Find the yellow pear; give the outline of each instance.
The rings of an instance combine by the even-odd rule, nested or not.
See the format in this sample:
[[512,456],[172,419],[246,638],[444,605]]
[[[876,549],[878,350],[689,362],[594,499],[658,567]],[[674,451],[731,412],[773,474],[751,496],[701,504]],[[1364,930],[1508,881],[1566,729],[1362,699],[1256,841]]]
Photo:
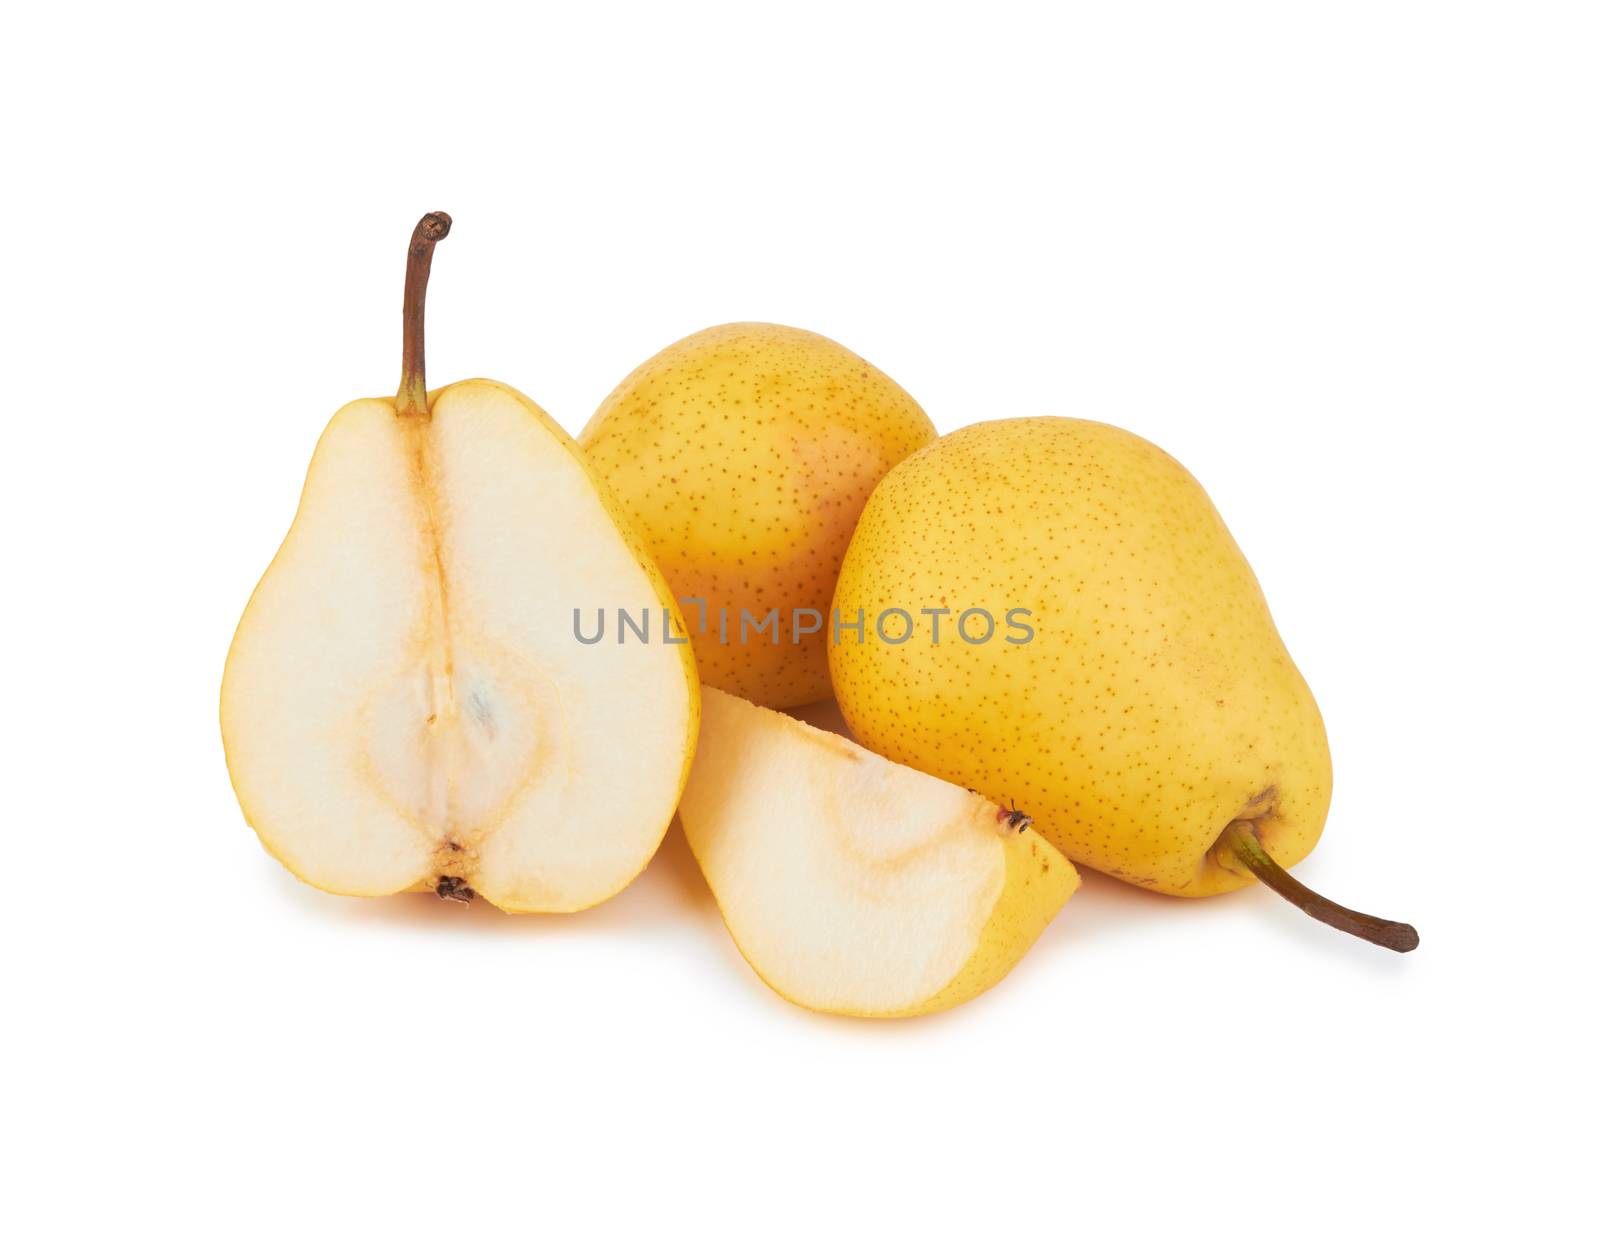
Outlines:
[[[468,380],[428,394],[423,377],[423,308],[433,245],[449,230],[449,217],[433,212],[418,224],[407,259],[403,377],[398,398],[360,400],[339,409],[317,445],[294,523],[243,614],[225,669],[220,716],[228,766],[242,809],[267,849],[303,880],[331,892],[362,896],[425,888],[461,901],[476,893],[509,911],[569,911],[597,903],[621,889],[648,862],[669,824],[689,766],[698,725],[698,686],[682,625],[665,583],[568,436],[525,396],[492,381]],[[623,608],[659,623],[650,642],[587,644],[576,639],[575,609]],[[660,641],[670,618],[681,641]]]
[[886,375],[835,342],[810,332],[772,324],[735,323],[702,331],[671,345],[637,368],[604,401],[578,438],[589,459],[632,516],[686,613],[702,681],[771,707],[796,706],[828,697],[827,615],[840,563],[858,515],[876,483],[894,464],[934,439],[937,432],[916,402]]
[[847,739],[707,687],[699,748],[679,812],[686,835],[738,947],[759,975],[784,997],[807,1008],[856,1016],[911,1016],[955,1006],[997,983],[1023,955],[1080,882],[1071,864],[1033,831],[1028,817],[961,788],[885,760]]
[[1302,888],[1283,871],[1311,851],[1324,826],[1332,785],[1328,745],[1317,705],[1278,635],[1255,577],[1204,490],[1179,463],[1151,443],[1109,425],[1061,418],[1029,418],[981,423],[947,436],[890,471],[866,506],[842,567],[835,599],[840,634],[829,654],[839,705],[855,736],[881,754],[997,798],[1014,798],[1033,813],[1038,829],[1075,861],[1160,893],[1199,897],[1238,888],[1256,875],[1323,920],[1396,949],[1415,947],[1414,930],[1346,910]]

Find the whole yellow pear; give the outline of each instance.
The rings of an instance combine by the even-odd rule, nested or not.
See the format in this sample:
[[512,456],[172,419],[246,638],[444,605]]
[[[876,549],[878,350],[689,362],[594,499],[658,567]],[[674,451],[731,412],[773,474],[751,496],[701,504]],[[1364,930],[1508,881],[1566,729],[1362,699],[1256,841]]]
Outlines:
[[834,341],[810,332],[774,324],[736,323],[707,329],[669,346],[637,368],[602,403],[578,439],[588,459],[630,515],[683,608],[703,682],[771,708],[796,706],[828,697],[828,612],[840,565],[858,516],[877,482],[894,464],[935,439],[936,431],[916,401],[889,377]]
[[[1329,749],[1317,705],[1277,633],[1255,576],[1202,487],[1180,464],[1153,444],[1107,424],[1061,418],[1029,418],[981,423],[947,436],[890,471],[865,508],[842,568],[834,603],[843,623],[864,616],[863,630],[843,629],[829,656],[840,708],[858,739],[890,758],[1025,808],[1043,834],[1073,860],[1148,889],[1184,896],[1206,896],[1248,884],[1251,873],[1218,842],[1235,822],[1282,868],[1301,860],[1319,840],[1332,793]],[[915,627],[903,642],[884,641],[876,622],[887,609],[905,610]],[[881,633],[901,639],[906,618],[890,614]],[[986,610],[996,624],[985,642],[986,623],[969,609]]]

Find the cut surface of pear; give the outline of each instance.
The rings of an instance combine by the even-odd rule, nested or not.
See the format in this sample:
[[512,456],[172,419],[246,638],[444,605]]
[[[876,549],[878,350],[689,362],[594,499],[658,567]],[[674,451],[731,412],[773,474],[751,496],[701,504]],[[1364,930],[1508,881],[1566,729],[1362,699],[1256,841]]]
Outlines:
[[698,754],[679,809],[685,833],[739,949],[761,977],[785,998],[812,1009],[861,1016],[911,1016],[957,1005],[996,983],[1021,957],[1080,882],[1070,862],[1026,826],[1026,818],[962,788],[886,760],[841,737],[706,686]]
[[659,642],[585,645],[574,637],[573,609],[620,608],[653,614],[656,640],[667,617],[684,634],[664,582],[560,428],[525,396],[492,381],[471,380],[437,391],[420,411],[399,400],[358,400],[337,412],[316,449],[295,521],[241,620],[226,667],[220,712],[228,764],[241,805],[269,851],[302,879],[331,892],[363,896],[426,888],[457,898],[476,892],[507,911],[569,911],[593,905],[624,887],[652,856],[671,818],[693,752],[699,694],[687,646]]

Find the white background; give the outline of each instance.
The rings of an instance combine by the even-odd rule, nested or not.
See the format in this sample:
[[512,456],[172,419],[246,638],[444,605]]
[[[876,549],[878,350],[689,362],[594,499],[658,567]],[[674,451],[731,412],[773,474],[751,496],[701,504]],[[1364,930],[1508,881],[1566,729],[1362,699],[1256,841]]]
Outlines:
[[[1565,1238],[1593,1229],[1596,417],[1600,415],[1600,43],[1588,4],[829,5],[476,6],[26,6],[10,10],[2,45],[6,655],[3,1183],[10,1236],[121,1235],[140,1224],[173,1236],[784,1236],[1393,1237],[1512,1229]],[[219,674],[236,619],[289,522],[315,438],[340,403],[395,387],[403,244],[418,214],[441,207],[457,221],[435,264],[428,338],[433,383],[484,374],[522,387],[573,432],[628,369],[680,335],[732,318],[790,322],[840,339],[902,382],[942,427],[1041,412],[1111,420],[1161,443],[1202,479],[1249,556],[1328,721],[1339,782],[1325,839],[1297,873],[1339,900],[1417,923],[1423,946],[1405,959],[1338,936],[1258,890],[1188,905],[1093,876],[1010,979],[957,1012],[893,1025],[813,1017],[767,992],[740,960],[676,835],[637,885],[585,916],[516,919],[427,899],[338,900],[297,884],[259,849],[230,794],[215,717]]]

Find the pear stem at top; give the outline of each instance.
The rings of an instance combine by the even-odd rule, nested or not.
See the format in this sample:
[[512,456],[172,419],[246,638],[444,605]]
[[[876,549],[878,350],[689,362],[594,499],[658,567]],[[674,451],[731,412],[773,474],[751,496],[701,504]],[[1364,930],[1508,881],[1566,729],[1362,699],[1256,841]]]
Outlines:
[[419,221],[410,240],[406,269],[403,310],[403,349],[402,376],[396,399],[396,413],[403,417],[428,417],[424,348],[425,299],[434,245],[449,234],[452,222],[448,213],[430,212]]
[[1235,819],[1224,831],[1218,841],[1217,852],[1229,855],[1268,887],[1312,917],[1340,930],[1397,952],[1410,952],[1420,943],[1418,933],[1411,925],[1381,918],[1352,910],[1331,901],[1297,881],[1269,855],[1247,821]]

